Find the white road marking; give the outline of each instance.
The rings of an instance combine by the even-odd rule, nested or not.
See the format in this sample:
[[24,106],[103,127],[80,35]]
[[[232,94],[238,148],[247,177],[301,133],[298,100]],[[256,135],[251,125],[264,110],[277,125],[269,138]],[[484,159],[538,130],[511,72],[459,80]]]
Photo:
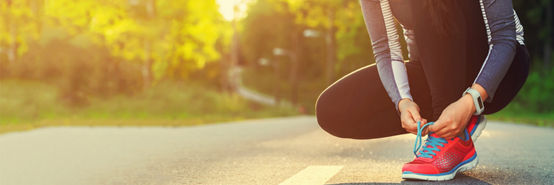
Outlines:
[[299,172],[293,176],[280,183],[280,185],[319,185],[324,184],[332,177],[337,173],[344,167],[342,166],[308,166],[308,167]]

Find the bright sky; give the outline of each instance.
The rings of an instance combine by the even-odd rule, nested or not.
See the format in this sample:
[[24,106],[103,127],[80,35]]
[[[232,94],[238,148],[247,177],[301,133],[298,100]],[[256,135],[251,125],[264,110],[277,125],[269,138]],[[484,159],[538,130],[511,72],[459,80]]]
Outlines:
[[232,20],[234,16],[234,12],[233,10],[236,5],[238,5],[237,19],[238,18],[242,18],[246,16],[247,4],[249,2],[253,0],[216,0],[216,1],[219,6],[219,11],[223,16],[226,20]]

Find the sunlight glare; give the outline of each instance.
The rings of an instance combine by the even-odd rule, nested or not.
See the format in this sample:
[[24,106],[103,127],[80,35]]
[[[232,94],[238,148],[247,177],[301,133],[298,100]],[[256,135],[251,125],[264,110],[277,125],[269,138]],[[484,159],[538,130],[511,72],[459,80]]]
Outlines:
[[237,6],[238,8],[236,17],[237,19],[244,18],[246,15],[247,6],[247,2],[250,2],[252,0],[216,0],[217,5],[218,3],[219,8],[219,12],[221,13],[225,20],[231,21],[234,17],[234,7]]

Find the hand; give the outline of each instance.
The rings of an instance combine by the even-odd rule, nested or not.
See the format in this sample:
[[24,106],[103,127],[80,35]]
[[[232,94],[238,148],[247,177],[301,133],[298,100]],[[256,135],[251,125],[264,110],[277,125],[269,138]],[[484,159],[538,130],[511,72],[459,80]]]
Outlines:
[[[469,94],[465,94],[464,96],[444,109],[439,118],[434,124],[429,126],[429,131],[434,132],[437,136],[448,139],[458,136],[459,133],[465,129],[469,120],[475,111],[476,109],[472,96]],[[484,88],[479,84],[475,83],[471,87],[479,92],[483,101],[488,98],[488,94]]]
[[434,124],[429,126],[429,131],[434,132],[438,136],[446,139],[450,139],[457,136],[466,126],[473,113],[475,112],[475,107],[471,95],[467,94],[455,102],[446,107],[443,111],[438,119]]
[[416,103],[409,99],[402,99],[399,103],[398,107],[401,114],[400,116],[401,120],[402,126],[406,131],[417,135],[417,122],[421,120],[420,124],[422,125],[428,122],[427,121],[426,119],[421,118],[420,113],[419,114],[420,109]]

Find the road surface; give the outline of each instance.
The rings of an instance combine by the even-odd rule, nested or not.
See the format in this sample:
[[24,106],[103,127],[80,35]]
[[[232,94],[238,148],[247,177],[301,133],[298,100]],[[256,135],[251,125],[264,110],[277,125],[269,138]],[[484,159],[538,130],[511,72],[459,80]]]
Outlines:
[[[0,135],[0,185],[41,185],[150,184],[172,185],[193,184],[334,184],[350,185],[377,184],[425,184],[429,182],[421,181],[402,181],[401,176],[401,165],[413,158],[412,149],[415,135],[404,135],[372,140],[356,140],[336,138],[319,129],[314,117],[292,117],[188,127],[64,127],[43,128],[26,132],[12,133]],[[494,122],[490,121],[476,145],[480,163],[477,168],[458,175],[456,179],[435,184],[554,184],[554,129]]]

